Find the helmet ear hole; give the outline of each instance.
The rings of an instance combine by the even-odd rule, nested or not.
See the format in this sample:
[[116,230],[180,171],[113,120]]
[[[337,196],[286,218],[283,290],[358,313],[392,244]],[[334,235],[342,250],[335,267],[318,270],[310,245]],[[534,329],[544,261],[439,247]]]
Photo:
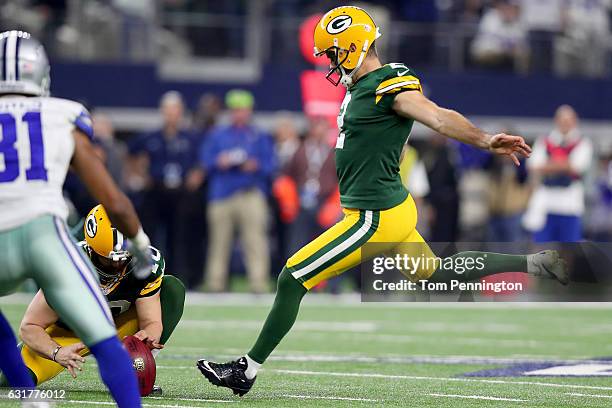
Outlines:
[[357,49],[356,45],[353,43],[351,43],[349,50],[351,52],[355,52]]

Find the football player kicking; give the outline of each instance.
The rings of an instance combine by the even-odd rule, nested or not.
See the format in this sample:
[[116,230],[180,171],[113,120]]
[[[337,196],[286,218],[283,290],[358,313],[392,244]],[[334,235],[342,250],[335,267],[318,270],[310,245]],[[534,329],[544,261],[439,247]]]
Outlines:
[[[106,296],[120,339],[132,334],[147,344],[155,357],[164,346],[180,320],[183,312],[185,297],[185,287],[178,278],[165,274],[165,262],[160,252],[154,247],[150,246],[153,265],[151,275],[142,281],[133,275],[134,262],[122,234],[113,227],[103,206],[99,205],[91,210],[84,223],[84,241],[79,242],[80,249],[89,257],[97,271],[102,292]],[[74,333],[61,320],[57,314],[47,302],[43,293],[39,291],[32,300],[22,320],[20,328],[20,336],[23,340],[22,357],[37,385],[53,378],[66,368],[75,379],[89,351]],[[152,394],[161,395],[161,388],[155,385]]]
[[[415,120],[446,136],[510,158],[518,165],[517,154],[529,156],[531,150],[521,137],[503,134],[489,135],[477,128],[459,113],[439,107],[423,95],[420,81],[413,71],[402,64],[381,64],[373,42],[381,35],[371,17],[362,9],[355,7],[338,7],[325,14],[314,30],[315,55],[330,58],[331,69],[326,77],[336,85],[340,83],[348,89],[338,116],[339,133],[335,153],[344,218],[289,258],[279,277],[274,304],[253,347],[246,355],[232,362],[221,364],[199,359],[197,366],[210,383],[232,389],[235,394],[243,395],[251,389],[259,368],[294,324],[302,298],[312,287],[359,264],[362,260],[360,249],[367,243],[379,243],[380,253],[394,251],[434,258],[433,254],[416,229],[417,216],[414,201],[402,184],[399,173],[400,154]],[[486,255],[486,266],[480,270],[475,268],[462,274],[430,264],[407,277],[413,281],[426,280],[445,283],[451,280],[470,281],[501,272],[520,271],[533,275],[554,278],[565,284],[568,280],[564,264],[555,251],[549,251],[531,255],[519,256],[477,252],[466,252],[453,255],[471,262]]]
[[[42,290],[47,301],[70,328],[83,340],[97,360],[100,375],[119,407],[141,407],[139,391],[131,360],[118,338],[110,310],[99,288],[93,266],[71,238],[65,223],[68,210],[62,194],[62,188],[69,166],[73,169],[96,199],[105,205],[113,222],[129,240],[129,249],[134,258],[134,276],[146,278],[151,272],[150,241],[144,231],[129,199],[120,191],[95,153],[90,141],[92,136],[91,119],[86,109],[78,103],[63,99],[48,97],[50,68],[43,46],[21,30],[0,33],[0,130],[0,292],[0,296],[11,294],[26,278],[32,278]],[[0,312],[0,368],[12,387],[32,388],[34,384],[22,360],[11,328]]]

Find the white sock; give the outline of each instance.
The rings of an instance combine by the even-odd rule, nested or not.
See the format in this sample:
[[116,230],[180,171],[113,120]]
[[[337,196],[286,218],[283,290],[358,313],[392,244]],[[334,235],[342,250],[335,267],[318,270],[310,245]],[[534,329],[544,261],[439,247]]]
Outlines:
[[541,272],[541,264],[542,260],[540,259],[543,254],[541,253],[534,253],[536,254],[531,254],[527,255],[527,273],[531,275],[539,275]]
[[254,378],[257,374],[257,373],[261,366],[261,364],[255,361],[247,355],[245,355],[245,358],[247,362],[247,369],[245,370],[245,374],[246,378],[250,380]]

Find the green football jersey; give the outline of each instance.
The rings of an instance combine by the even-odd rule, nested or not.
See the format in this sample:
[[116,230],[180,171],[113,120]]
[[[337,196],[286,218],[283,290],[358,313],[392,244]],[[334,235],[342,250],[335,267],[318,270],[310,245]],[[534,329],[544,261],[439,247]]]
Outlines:
[[392,108],[395,95],[405,91],[421,91],[420,81],[412,71],[404,65],[395,63],[385,65],[365,75],[349,88],[342,103],[338,117],[339,134],[336,145],[335,154],[337,172],[342,206],[346,208],[354,208],[366,210],[379,210],[394,207],[406,199],[408,192],[403,184],[399,173],[401,151],[411,131],[414,121],[398,115]]
[[[152,261],[152,267],[151,274],[146,278],[142,280],[136,278],[133,272],[134,265],[131,261],[120,274],[118,274],[116,279],[101,285],[101,291],[106,297],[114,317],[116,317],[126,311],[140,298],[153,296],[160,291],[162,281],[165,271],[165,261],[160,251],[154,247],[150,246]],[[83,241],[78,244],[88,255],[87,244]]]

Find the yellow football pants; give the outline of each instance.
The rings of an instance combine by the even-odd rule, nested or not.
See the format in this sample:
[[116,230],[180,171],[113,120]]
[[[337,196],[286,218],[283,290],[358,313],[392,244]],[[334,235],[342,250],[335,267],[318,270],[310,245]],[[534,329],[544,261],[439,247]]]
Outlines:
[[[410,194],[405,201],[395,207],[385,210],[371,210],[343,209],[344,218],[301,249],[287,261],[286,269],[309,290],[319,283],[353,268],[366,260],[362,253],[363,246],[368,243],[379,243],[374,248],[375,252],[367,251],[367,258],[382,254],[392,255],[396,253],[414,256],[436,257],[416,229],[417,213],[415,204]],[[406,276],[413,281],[428,279],[434,272],[433,266],[428,263],[426,267]]]
[[[35,374],[37,381],[37,386],[53,378],[63,371],[64,367],[59,364],[40,355],[31,349],[26,345],[24,345],[21,352],[25,365]],[[138,321],[135,307],[131,307],[129,310],[114,319],[116,325],[119,338],[122,339],[127,336],[135,334],[138,330]],[[53,324],[45,330],[54,341],[63,347],[77,343],[81,341],[72,331]],[[86,348],[79,353],[84,356],[91,354],[90,350]]]

